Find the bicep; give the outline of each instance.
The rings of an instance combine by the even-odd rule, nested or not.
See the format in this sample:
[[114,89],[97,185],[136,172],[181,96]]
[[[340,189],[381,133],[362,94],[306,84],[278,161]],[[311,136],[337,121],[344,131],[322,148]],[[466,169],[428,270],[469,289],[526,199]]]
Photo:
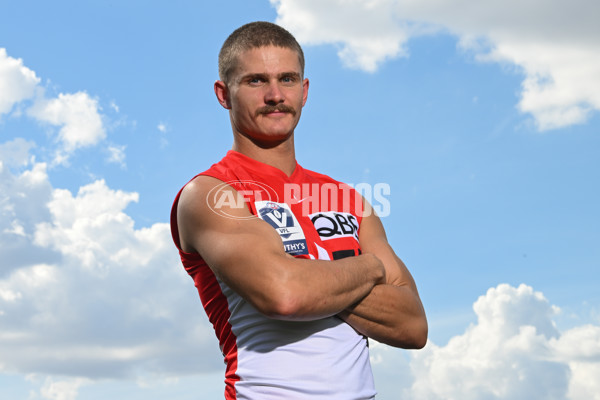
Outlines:
[[[190,250],[199,253],[216,275],[235,291],[252,303],[258,305],[269,300],[264,297],[276,271],[272,266],[286,257],[281,239],[275,230],[265,222],[252,215],[246,207],[236,207],[224,206],[219,212],[215,212],[215,208],[206,195],[213,186],[222,183],[214,178],[202,177],[185,188],[180,201],[177,215],[182,248],[186,251]],[[238,194],[232,189],[224,189],[229,190],[236,196]]]

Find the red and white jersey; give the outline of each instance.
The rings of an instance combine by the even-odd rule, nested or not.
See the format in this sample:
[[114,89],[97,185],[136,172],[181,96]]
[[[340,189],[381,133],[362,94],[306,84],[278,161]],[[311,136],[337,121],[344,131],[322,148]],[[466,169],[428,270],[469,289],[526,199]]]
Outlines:
[[[176,215],[181,190],[175,200],[171,215],[171,226],[173,238],[179,250],[183,265],[193,279],[208,317],[213,326],[227,365],[225,377],[225,398],[273,400],[290,399],[318,399],[345,400],[372,399],[376,394],[370,365],[367,339],[342,320],[336,316],[310,321],[281,321],[264,316],[216,277],[199,253],[186,253],[180,247]],[[248,207],[252,214],[270,224],[280,235],[286,252],[296,257],[331,260],[361,254],[358,240],[362,211],[362,199],[352,188],[321,174],[306,170],[297,164],[293,174],[289,177],[277,168],[261,163],[235,151],[229,151],[222,160],[201,174],[214,177],[237,190],[243,197],[243,205]],[[216,205],[239,201],[225,197],[218,189],[208,195],[212,195]]]

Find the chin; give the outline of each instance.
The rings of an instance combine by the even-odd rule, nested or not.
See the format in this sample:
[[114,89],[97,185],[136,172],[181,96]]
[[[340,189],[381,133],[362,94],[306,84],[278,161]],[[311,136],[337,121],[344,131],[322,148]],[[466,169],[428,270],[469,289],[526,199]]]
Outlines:
[[290,139],[293,135],[293,131],[291,132],[266,132],[256,135],[248,136],[250,140],[260,147],[265,148],[270,148],[275,147],[285,142]]
[[294,129],[293,127],[287,126],[282,127],[278,126],[276,127],[266,128],[257,132],[255,136],[264,140],[277,140],[286,139],[293,135]]

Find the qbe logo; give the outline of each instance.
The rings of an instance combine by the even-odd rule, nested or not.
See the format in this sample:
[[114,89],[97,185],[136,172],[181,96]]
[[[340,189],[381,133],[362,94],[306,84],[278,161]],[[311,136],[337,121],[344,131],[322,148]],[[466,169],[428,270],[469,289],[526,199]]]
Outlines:
[[308,249],[304,233],[297,219],[287,204],[270,201],[256,201],[255,205],[258,217],[272,226],[279,234],[283,242],[284,249],[288,254],[295,255],[304,255],[308,254]]
[[352,237],[358,241],[358,223],[356,218],[353,214],[341,212],[328,211],[316,213],[309,216],[317,232],[323,241],[342,237]]

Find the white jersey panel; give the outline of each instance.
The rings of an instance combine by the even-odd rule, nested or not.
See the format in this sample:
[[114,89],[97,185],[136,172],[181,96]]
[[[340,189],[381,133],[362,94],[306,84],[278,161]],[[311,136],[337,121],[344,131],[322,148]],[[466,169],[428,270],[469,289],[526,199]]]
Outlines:
[[304,399],[357,400],[373,399],[376,393],[369,358],[367,339],[338,317],[333,317],[312,321],[284,321],[267,318],[219,280],[222,291],[226,297],[231,315],[229,322],[236,339],[238,360],[236,373],[241,379],[235,383],[237,399],[259,400]]

